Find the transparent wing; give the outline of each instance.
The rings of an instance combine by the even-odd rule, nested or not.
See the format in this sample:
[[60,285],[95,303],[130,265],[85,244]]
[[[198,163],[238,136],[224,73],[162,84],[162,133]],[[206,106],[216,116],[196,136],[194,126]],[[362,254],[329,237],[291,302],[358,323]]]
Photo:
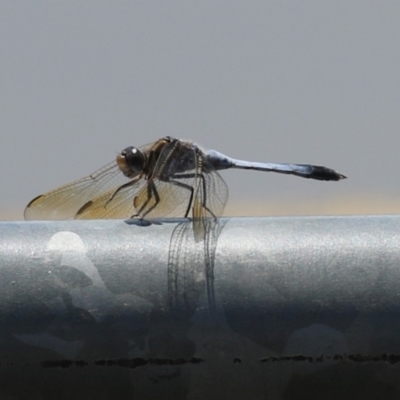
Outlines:
[[[205,218],[217,218],[221,216],[228,197],[228,190],[224,181],[196,147],[190,143],[175,140],[165,146],[159,157],[149,180],[142,179],[136,183],[129,184],[132,180],[124,176],[119,169],[115,161],[105,166],[89,176],[50,191],[32,200],[25,209],[25,219],[32,220],[66,219],[127,218],[134,216],[142,218],[185,217],[192,213],[197,231],[201,237],[201,221]],[[148,151],[152,145],[141,146],[142,151]]]
[[[222,214],[228,199],[229,192],[226,183],[216,170],[204,159],[202,161],[201,173],[198,178],[198,189],[195,198],[195,203],[199,204],[200,216],[204,218],[219,218]],[[198,217],[197,213],[194,217]]]
[[179,180],[181,183],[187,185],[187,188],[177,186],[169,181],[154,180],[140,190],[134,200],[134,206],[137,214],[142,218],[182,217],[187,217],[191,207],[191,205],[193,178]]
[[[143,179],[135,185],[126,187],[120,190],[115,195],[115,189],[106,192],[88,201],[75,215],[75,219],[89,219],[128,218],[136,216],[144,219],[171,217],[184,217],[191,204],[190,198],[191,192],[189,189],[176,186],[170,182],[161,181],[157,180],[149,181]],[[185,179],[189,186],[193,179]]]
[[194,197],[193,206],[193,218],[194,232],[196,241],[200,241],[204,239],[207,233],[209,224],[206,220],[215,220],[222,216],[225,206],[227,202],[229,193],[228,188],[225,182],[219,174],[212,166],[203,159],[202,162],[202,173],[198,175],[198,181],[197,190]]
[[147,182],[143,178],[139,182],[133,185],[124,187],[116,192],[117,187],[90,200],[79,209],[75,215],[75,219],[109,219],[130,218],[136,215],[136,212],[133,201],[136,192],[147,186]]
[[37,197],[30,202],[26,208],[24,214],[26,220],[46,220],[69,219],[74,218],[77,212],[89,201],[97,197],[105,196],[114,192],[116,188],[130,181],[130,179],[124,176],[119,169],[115,161],[114,161],[88,176],[55,189]]

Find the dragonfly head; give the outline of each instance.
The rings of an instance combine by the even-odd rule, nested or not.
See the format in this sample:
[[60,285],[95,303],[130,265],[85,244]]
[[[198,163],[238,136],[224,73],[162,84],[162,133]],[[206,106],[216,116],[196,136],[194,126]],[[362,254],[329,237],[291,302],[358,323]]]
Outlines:
[[119,168],[124,175],[130,178],[133,178],[141,174],[145,168],[146,164],[146,157],[144,153],[140,149],[130,146],[125,149],[117,156],[116,161]]

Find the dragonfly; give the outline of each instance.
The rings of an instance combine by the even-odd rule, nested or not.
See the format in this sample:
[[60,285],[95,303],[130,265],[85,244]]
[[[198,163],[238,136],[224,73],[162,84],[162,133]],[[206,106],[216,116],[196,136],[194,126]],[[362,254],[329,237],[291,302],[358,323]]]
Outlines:
[[24,214],[26,220],[36,220],[132,218],[146,219],[172,217],[181,217],[188,218],[191,213],[195,235],[200,238],[204,229],[204,221],[211,219],[217,220],[222,214],[228,199],[228,187],[218,171],[233,168],[273,172],[324,181],[339,181],[347,177],[329,168],[305,164],[286,164],[251,162],[234,159],[214,150],[204,150],[191,141],[181,140],[168,136],[141,147],[128,147],[118,154],[115,160],[88,176],[52,190],[33,199],[26,207]]

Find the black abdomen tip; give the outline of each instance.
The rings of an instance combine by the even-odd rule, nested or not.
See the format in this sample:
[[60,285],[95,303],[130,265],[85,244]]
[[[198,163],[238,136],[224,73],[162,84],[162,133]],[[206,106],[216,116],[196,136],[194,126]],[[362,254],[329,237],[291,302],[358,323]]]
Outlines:
[[309,178],[318,180],[333,181],[337,181],[348,178],[346,176],[335,171],[329,168],[328,168],[321,166],[312,166],[312,170],[310,175]]

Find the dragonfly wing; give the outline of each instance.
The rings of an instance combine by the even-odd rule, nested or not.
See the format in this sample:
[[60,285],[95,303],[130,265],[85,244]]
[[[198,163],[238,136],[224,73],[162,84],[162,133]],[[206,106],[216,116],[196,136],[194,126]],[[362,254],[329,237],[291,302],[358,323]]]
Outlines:
[[128,185],[118,190],[115,188],[96,197],[90,200],[79,209],[75,215],[75,219],[109,219],[130,218],[136,214],[133,203],[136,192],[141,190],[143,186],[146,186],[146,181],[141,180],[137,183],[132,185]]
[[226,204],[228,199],[228,188],[224,180],[212,166],[207,164],[203,165],[203,171],[198,177],[197,190],[194,197],[193,206],[193,219],[194,231],[196,242],[204,239],[207,232],[208,220],[214,220],[222,216]]
[[83,178],[55,189],[37,197],[30,202],[26,208],[24,214],[25,219],[30,220],[52,220],[69,219],[74,218],[76,214],[81,208],[84,205],[95,196],[99,197],[114,190],[125,183],[129,182],[129,178],[125,177],[120,171],[115,161],[105,166],[89,176]]
[[190,209],[193,197],[193,185],[194,177],[176,180],[172,177],[170,181],[163,181],[155,179],[151,181],[147,181],[147,185],[142,187],[134,199],[134,205],[136,212],[140,217],[145,218],[181,217],[185,217]]

